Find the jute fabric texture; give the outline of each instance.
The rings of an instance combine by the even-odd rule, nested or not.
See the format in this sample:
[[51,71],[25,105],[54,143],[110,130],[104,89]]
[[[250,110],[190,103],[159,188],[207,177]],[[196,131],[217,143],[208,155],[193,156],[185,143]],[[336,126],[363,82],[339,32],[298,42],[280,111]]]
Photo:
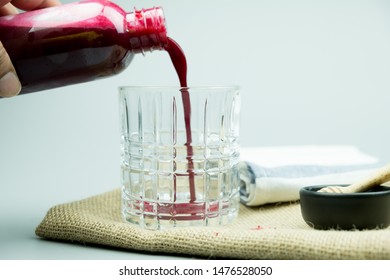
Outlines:
[[179,228],[157,231],[144,230],[123,221],[121,215],[121,196],[119,188],[115,190],[82,200],[55,206],[50,209],[36,230],[36,234],[42,238],[65,241],[79,242],[85,244],[98,244],[133,251],[140,251],[154,253],[179,254],[204,258],[246,259],[390,259],[390,229],[357,231],[341,231],[335,230],[325,231],[315,230],[306,225],[301,216],[299,202],[268,205],[257,207],[248,207],[241,205],[239,216],[231,225],[224,227],[197,227]]

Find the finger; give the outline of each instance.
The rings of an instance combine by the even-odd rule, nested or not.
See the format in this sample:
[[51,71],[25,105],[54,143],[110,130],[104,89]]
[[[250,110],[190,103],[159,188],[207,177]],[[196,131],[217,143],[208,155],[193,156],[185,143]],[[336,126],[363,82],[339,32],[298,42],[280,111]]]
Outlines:
[[[22,10],[28,11],[31,10],[39,9],[49,7],[56,6],[60,5],[60,4],[59,0],[11,0],[11,3],[16,7]],[[4,0],[2,1],[7,1],[5,0]]]
[[4,6],[0,6],[0,16],[10,15],[14,15],[18,13],[17,9],[11,4],[9,3],[5,4]]
[[19,94],[21,88],[21,84],[17,76],[16,72],[8,55],[6,51],[1,42],[0,43],[0,97],[10,97]]
[[11,1],[12,0],[0,0],[0,7],[5,5]]

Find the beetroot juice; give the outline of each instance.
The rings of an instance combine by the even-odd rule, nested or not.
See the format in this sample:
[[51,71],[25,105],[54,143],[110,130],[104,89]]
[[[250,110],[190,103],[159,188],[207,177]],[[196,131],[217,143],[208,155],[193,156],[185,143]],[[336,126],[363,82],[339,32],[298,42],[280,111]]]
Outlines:
[[27,12],[12,16],[0,17],[0,38],[12,61],[22,85],[21,94],[95,80],[119,73],[127,67],[136,53],[155,50],[163,50],[168,44],[164,17],[161,8],[144,9],[127,13],[114,3],[104,0],[92,0],[55,7]]
[[187,82],[187,63],[185,55],[181,47],[172,39],[168,37],[168,43],[165,49],[168,53],[170,57],[179,78],[181,89],[182,100],[184,108],[184,118],[186,130],[186,136],[187,140],[185,144],[187,150],[188,170],[189,176],[190,202],[194,202],[196,200],[195,187],[193,168],[194,167],[192,159],[193,153],[192,143],[191,124],[191,105]]

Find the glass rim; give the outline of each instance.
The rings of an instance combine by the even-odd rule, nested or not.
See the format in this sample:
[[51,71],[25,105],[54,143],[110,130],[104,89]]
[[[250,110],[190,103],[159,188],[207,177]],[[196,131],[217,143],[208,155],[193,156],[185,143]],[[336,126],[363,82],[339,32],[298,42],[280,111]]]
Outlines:
[[236,90],[240,90],[241,88],[240,86],[236,85],[223,85],[225,86],[219,85],[214,85],[206,86],[208,85],[198,86],[191,86],[187,87],[175,86],[156,86],[148,85],[142,86],[144,85],[139,85],[137,86],[119,86],[118,88],[120,91],[130,89],[153,89],[176,90],[180,90],[184,89],[189,90],[193,89],[194,90],[205,90],[216,89],[220,90],[223,89],[228,90],[226,89],[232,90],[232,89]]

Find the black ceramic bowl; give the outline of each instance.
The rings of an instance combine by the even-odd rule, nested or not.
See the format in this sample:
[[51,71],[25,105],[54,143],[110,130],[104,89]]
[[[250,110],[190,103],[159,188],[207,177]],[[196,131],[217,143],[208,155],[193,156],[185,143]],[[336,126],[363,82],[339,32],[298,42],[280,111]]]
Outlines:
[[[300,189],[300,200],[302,217],[308,225],[316,229],[336,229],[347,230],[356,229],[360,230],[365,229],[382,229],[390,226],[390,187],[379,186],[365,192],[346,194],[322,193],[317,191],[326,186],[311,186]],[[344,187],[347,185],[340,185]]]

